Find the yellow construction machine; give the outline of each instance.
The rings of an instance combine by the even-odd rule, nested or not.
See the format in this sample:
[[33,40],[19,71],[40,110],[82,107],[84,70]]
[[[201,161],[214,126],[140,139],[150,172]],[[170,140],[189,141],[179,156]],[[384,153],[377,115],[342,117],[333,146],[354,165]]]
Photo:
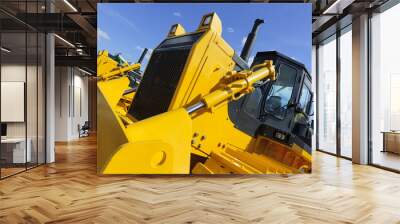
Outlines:
[[[130,64],[120,54],[114,55],[105,50],[99,52],[97,59],[97,70],[98,86],[105,86],[102,88],[108,88],[108,93],[111,100],[119,102],[114,109],[118,114],[126,115],[131,104],[136,91],[142,77],[142,74],[140,70],[141,64],[144,58],[148,51],[146,47],[142,53],[140,58],[137,63]],[[114,91],[114,89],[119,89],[119,91]],[[121,96],[121,91],[123,91]]]
[[259,26],[263,21],[257,18],[239,57],[232,48],[222,37],[222,23],[215,12],[203,17],[196,31],[187,33],[180,24],[173,25],[166,37],[153,51],[138,88],[127,101],[124,94],[130,89],[129,80],[125,72],[139,65],[126,65],[126,68],[112,69],[101,64],[107,59],[104,52],[100,52],[98,59],[98,145],[97,160],[98,174],[224,174],[228,173],[249,174],[284,173],[306,173],[311,171],[311,137],[313,129],[311,78],[304,65],[277,52],[258,52],[249,67],[248,60]]

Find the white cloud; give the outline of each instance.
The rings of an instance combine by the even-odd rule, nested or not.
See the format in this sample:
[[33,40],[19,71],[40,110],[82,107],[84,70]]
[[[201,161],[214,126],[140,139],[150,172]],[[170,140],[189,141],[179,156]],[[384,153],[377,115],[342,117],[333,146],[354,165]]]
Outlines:
[[98,39],[102,39],[101,38],[106,40],[110,40],[111,39],[107,32],[104,31],[99,28],[98,27],[97,32]]
[[174,12],[173,15],[178,17],[182,17],[182,14],[179,12]]
[[107,10],[102,10],[105,14],[111,17],[114,17],[119,21],[123,23],[137,32],[139,32],[139,30],[135,23],[132,21],[123,16],[119,13],[118,12],[113,10],[106,6]]
[[234,32],[234,29],[232,27],[228,27],[227,30],[227,32],[232,33]]
[[244,37],[243,37],[241,42],[242,46],[244,46],[247,39],[247,36],[246,36]]

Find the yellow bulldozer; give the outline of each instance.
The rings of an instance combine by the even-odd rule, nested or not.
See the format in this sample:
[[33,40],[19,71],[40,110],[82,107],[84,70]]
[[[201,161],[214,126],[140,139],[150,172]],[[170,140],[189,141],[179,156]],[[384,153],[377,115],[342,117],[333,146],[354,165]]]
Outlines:
[[248,61],[259,27],[264,21],[257,18],[239,57],[222,37],[222,26],[221,21],[216,13],[204,15],[196,31],[187,33],[180,23],[173,25],[165,38],[153,51],[137,88],[133,87],[129,73],[140,69],[140,64],[119,63],[108,55],[107,51],[100,52],[98,56],[98,130],[97,169],[100,174],[260,174],[278,173],[282,174],[311,172],[311,138],[313,130],[313,120],[311,78],[304,65],[276,51],[258,52],[250,66]]

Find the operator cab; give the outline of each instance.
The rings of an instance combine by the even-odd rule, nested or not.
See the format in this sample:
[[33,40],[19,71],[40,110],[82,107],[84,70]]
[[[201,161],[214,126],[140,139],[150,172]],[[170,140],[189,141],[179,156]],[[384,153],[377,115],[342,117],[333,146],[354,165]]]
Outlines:
[[229,115],[236,128],[252,136],[264,136],[275,140],[284,144],[292,145],[294,143],[311,153],[311,141],[313,130],[313,96],[311,82],[311,78],[304,65],[295,60],[275,51],[269,51],[265,52],[258,52],[251,66],[259,64],[267,60],[272,60],[276,70],[276,80],[274,81],[257,83],[253,92],[236,101],[229,103]]

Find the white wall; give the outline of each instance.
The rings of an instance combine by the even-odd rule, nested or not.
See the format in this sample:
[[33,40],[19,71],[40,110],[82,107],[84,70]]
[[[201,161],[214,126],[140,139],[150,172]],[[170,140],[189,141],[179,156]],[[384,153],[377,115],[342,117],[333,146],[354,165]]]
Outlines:
[[[25,82],[26,69],[25,64],[3,64],[1,67],[1,81],[10,82],[12,81]],[[10,137],[25,137],[25,122],[8,122],[7,125],[7,136]],[[1,110],[7,109],[5,108],[1,108]]]
[[69,137],[68,138],[69,127],[68,123],[69,111],[69,100],[70,100],[68,95],[69,91],[70,78],[69,73],[69,68],[65,67],[56,67],[55,70],[55,141],[67,141]]
[[[25,82],[26,69],[25,64],[3,64],[1,67],[1,81],[4,82]],[[24,122],[11,122],[13,123],[8,123],[7,132],[8,130],[8,136],[11,137],[24,137],[25,135],[25,127]],[[1,110],[5,110],[8,108],[1,108]]]
[[[25,138],[26,135],[29,140],[30,146],[32,153],[32,162],[36,162],[36,158],[40,164],[44,162],[45,145],[44,138],[45,131],[44,130],[45,121],[44,114],[44,81],[43,79],[42,66],[30,65],[25,66],[25,63],[7,62],[1,65],[1,82],[24,82],[26,86],[26,102],[24,102],[20,112],[24,114],[26,113],[26,120],[19,122],[6,122],[7,126],[7,138]],[[11,109],[2,107],[1,110],[9,110]],[[25,90],[21,90],[20,94],[24,94]],[[1,97],[7,97],[6,95]]]
[[74,86],[72,94],[74,94],[74,96],[72,96],[74,100],[74,106],[72,109],[72,117],[71,124],[72,130],[71,129],[71,134],[75,139],[79,135],[77,126],[79,125],[83,125],[85,121],[88,121],[88,78],[81,75],[83,74],[79,72],[77,76],[76,72],[79,70],[75,70],[73,86]]
[[24,122],[25,118],[24,119],[25,103],[25,82],[7,82],[1,81],[1,108],[5,108],[1,110],[1,122]]
[[55,141],[69,141],[79,138],[78,125],[83,125],[88,119],[88,78],[81,72],[78,69],[70,67],[56,67],[56,80],[55,87],[56,85],[55,98],[55,124],[56,128],[55,137]]

